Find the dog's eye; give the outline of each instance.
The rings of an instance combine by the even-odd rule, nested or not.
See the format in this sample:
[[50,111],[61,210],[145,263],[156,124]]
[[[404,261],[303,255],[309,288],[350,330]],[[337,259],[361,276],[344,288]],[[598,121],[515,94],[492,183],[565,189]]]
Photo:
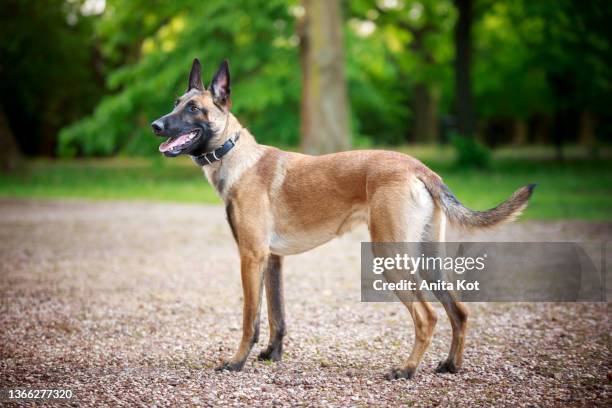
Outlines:
[[197,106],[193,105],[191,105],[190,108],[189,108],[191,112],[195,112],[199,111],[199,108]]

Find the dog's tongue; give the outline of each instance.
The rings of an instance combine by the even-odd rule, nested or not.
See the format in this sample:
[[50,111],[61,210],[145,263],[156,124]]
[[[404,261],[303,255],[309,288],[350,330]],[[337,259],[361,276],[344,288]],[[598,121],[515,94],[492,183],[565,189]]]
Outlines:
[[171,150],[174,148],[183,144],[189,140],[189,134],[185,134],[180,136],[176,138],[171,138],[162,143],[159,147],[159,151],[163,153]]

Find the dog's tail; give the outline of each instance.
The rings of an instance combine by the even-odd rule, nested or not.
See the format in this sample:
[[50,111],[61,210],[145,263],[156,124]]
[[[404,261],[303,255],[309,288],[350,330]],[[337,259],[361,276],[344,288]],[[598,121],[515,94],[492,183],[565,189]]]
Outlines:
[[475,229],[492,227],[501,223],[513,221],[518,217],[527,206],[528,201],[532,194],[536,184],[530,184],[515,191],[508,199],[497,206],[486,211],[475,211],[468,208],[461,204],[461,203],[439,177],[431,177],[429,174],[424,177],[419,177],[433,198],[436,203],[443,211],[451,224],[468,229]]

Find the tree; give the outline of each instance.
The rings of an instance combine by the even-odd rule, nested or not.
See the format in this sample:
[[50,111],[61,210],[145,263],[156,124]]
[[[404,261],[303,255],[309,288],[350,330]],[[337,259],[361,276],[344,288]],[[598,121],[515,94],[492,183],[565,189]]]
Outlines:
[[13,134],[9,125],[8,120],[1,105],[0,106],[0,171],[11,171],[17,166],[21,159],[21,155]]
[[562,157],[562,143],[578,134],[577,140],[591,146],[595,140],[600,121],[609,123],[611,118],[608,102],[612,96],[612,70],[609,65],[612,55],[610,19],[612,15],[612,3],[604,0],[594,0],[587,2],[577,2],[569,0],[554,1],[548,0],[536,4],[526,3],[526,7],[532,14],[540,17],[544,22],[542,42],[529,45],[538,52],[533,57],[534,63],[540,64],[546,67],[546,78],[554,96],[555,114],[553,129],[553,141],[557,147],[558,157]]
[[399,73],[397,79],[398,84],[405,94],[404,101],[409,101],[411,105],[412,120],[401,141],[410,141],[420,143],[435,143],[439,141],[439,114],[444,83],[450,61],[449,56],[450,36],[453,19],[453,9],[451,0],[426,0],[405,2],[362,0],[351,2],[353,12],[361,20],[375,24],[378,28],[380,40],[387,44],[390,51],[391,62],[398,67]]
[[447,1],[441,0],[432,1],[425,0],[411,3],[405,9],[402,3],[398,3],[401,8],[385,8],[383,3],[376,6],[376,10],[380,13],[381,19],[405,32],[403,38],[405,51],[397,56],[403,68],[401,78],[403,83],[410,84],[412,89],[413,122],[412,141],[419,143],[439,143],[439,109],[441,94],[441,81],[443,77],[443,72],[447,63],[444,51],[446,44],[450,39],[446,28],[452,16]]
[[475,130],[475,122],[472,91],[471,78],[472,41],[471,32],[473,13],[473,0],[454,0],[458,11],[458,19],[455,27],[454,36],[456,54],[455,57],[455,107],[457,115],[457,127],[460,134],[465,137],[473,137]]
[[96,60],[91,40],[93,31],[92,24],[93,16],[84,15],[82,11],[83,1],[50,0],[42,2],[31,1],[5,0],[0,15],[0,104],[6,117],[5,127],[2,131],[6,137],[9,128],[21,150],[25,155],[54,155],[56,145],[56,136],[59,129],[89,111],[100,98],[102,90],[102,80],[96,69]]
[[508,126],[505,141],[547,143],[554,142],[560,154],[562,141],[575,141],[593,146],[597,136],[603,134],[610,117],[606,102],[612,97],[612,71],[608,62],[612,59],[612,48],[608,39],[612,34],[608,21],[612,14],[612,3],[601,0],[578,3],[568,0],[544,0],[536,2],[525,0],[506,0],[502,2],[491,0],[481,0],[475,13],[473,38],[474,46],[473,83],[479,119],[491,122],[504,123]]
[[348,123],[349,111],[345,76],[341,10],[339,0],[302,0],[304,14],[300,27],[300,52],[302,76],[301,128],[303,150],[308,153],[317,154],[346,150],[350,147],[350,133]]
[[[194,57],[199,57],[203,63],[204,76],[209,78],[220,61],[227,58],[231,63],[233,84],[233,113],[264,143],[274,142],[286,145],[297,144],[299,121],[299,65],[297,42],[291,38],[295,34],[293,17],[289,13],[288,2],[284,0],[252,0],[240,4],[223,0],[208,0],[204,6],[199,2],[182,0],[174,2],[158,2],[158,7],[151,11],[143,6],[144,14],[135,14],[134,19],[151,20],[153,25],[143,39],[137,31],[131,32],[129,41],[124,41],[120,28],[123,20],[132,27],[137,26],[130,13],[110,14],[103,19],[120,18],[119,22],[105,21],[106,38],[114,44],[105,48],[110,55],[118,54],[119,60],[124,49],[130,50],[128,62],[109,73],[107,80],[111,94],[105,97],[96,107],[93,113],[60,132],[60,154],[65,155],[106,156],[120,152],[133,155],[156,155],[159,140],[152,136],[149,124],[151,120],[168,112],[174,99],[185,91],[184,84]],[[140,44],[136,52],[130,45],[133,40]]]
[[476,17],[473,23],[473,47],[475,57],[472,66],[473,90],[477,111],[476,115],[481,123],[488,124],[487,141],[493,144],[504,143],[524,144],[534,137],[529,133],[542,128],[540,118],[550,115],[553,111],[554,102],[546,78],[546,67],[534,61],[533,56],[538,47],[533,46],[534,41],[539,42],[543,35],[542,31],[543,23],[541,18],[525,9],[525,0],[507,0],[503,2],[491,1],[487,3],[481,1],[475,13]]
[[[96,39],[102,52],[107,82],[107,94],[90,115],[63,129],[60,135],[60,154],[67,156],[103,156],[121,153],[131,155],[157,155],[158,140],[151,136],[149,121],[167,112],[173,99],[184,91],[185,76],[194,57],[200,57],[204,71],[214,69],[223,58],[230,59],[233,83],[233,111],[262,143],[294,146],[300,144],[300,96],[301,90],[299,38],[295,29],[296,17],[303,17],[303,8],[293,0],[251,0],[239,3],[217,0],[208,0],[204,8],[199,1],[179,0],[172,2],[156,1],[153,9],[147,7],[144,0],[109,0],[105,12],[97,23]],[[352,129],[359,143],[368,144],[373,139],[380,143],[399,143],[409,123],[409,110],[402,104],[406,94],[396,87],[396,66],[387,63],[385,45],[375,36],[361,36],[351,24],[345,24],[347,63],[345,68],[351,99]]]

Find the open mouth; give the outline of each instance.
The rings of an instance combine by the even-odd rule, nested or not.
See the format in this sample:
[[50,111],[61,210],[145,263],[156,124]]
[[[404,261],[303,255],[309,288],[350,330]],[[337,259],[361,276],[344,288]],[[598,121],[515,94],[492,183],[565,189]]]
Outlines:
[[186,147],[187,147],[197,138],[200,133],[200,129],[194,129],[189,132],[176,137],[172,137],[161,143],[159,147],[159,151],[163,153],[174,153],[179,152]]

